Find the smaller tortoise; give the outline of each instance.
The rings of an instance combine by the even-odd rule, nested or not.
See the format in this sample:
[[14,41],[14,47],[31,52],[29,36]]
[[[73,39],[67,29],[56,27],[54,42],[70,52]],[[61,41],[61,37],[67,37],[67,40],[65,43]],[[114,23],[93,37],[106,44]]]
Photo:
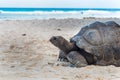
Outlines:
[[[86,64],[87,61],[87,64],[92,64],[105,66],[107,65],[111,65],[120,66],[120,34],[120,25],[119,25],[113,21],[109,21],[104,23],[100,22],[97,21],[89,25],[82,28],[79,32],[79,33],[74,36],[70,39],[70,42],[66,41],[63,37],[59,36],[53,37],[50,39],[51,43],[53,44],[61,50],[62,50],[62,53],[65,54],[63,58],[67,58],[72,64],[78,64],[79,66],[83,66],[79,64]],[[75,53],[70,56],[70,57],[67,55],[71,55],[70,52]],[[79,59],[80,57],[78,56],[83,56],[81,57],[83,58]],[[86,60],[86,62],[84,61],[82,61],[82,60]],[[70,59],[71,58],[73,59]],[[73,61],[70,61],[71,60]]]

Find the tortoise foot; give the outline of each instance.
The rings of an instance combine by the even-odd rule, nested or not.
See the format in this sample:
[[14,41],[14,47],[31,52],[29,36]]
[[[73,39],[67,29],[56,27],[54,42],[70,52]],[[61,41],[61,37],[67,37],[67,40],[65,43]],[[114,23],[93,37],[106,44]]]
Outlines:
[[72,51],[67,55],[67,60],[68,58],[69,62],[71,62],[71,64],[75,65],[77,67],[83,67],[88,65],[88,64],[85,58],[77,51]]
[[61,50],[59,52],[58,61],[60,61],[69,62],[67,58],[66,57],[66,53]]

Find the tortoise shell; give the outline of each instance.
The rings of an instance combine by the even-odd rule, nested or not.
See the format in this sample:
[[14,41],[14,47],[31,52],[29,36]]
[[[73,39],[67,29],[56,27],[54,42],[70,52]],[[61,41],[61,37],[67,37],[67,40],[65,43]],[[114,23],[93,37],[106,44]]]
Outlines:
[[78,47],[85,50],[87,52],[95,56],[96,60],[97,63],[95,64],[104,65],[109,65],[111,64],[118,65],[119,62],[120,64],[120,25],[113,21],[105,22],[106,23],[98,22],[99,21],[95,22],[89,25],[84,27],[80,30],[78,34],[77,34],[73,37],[71,38],[71,42],[72,42]]

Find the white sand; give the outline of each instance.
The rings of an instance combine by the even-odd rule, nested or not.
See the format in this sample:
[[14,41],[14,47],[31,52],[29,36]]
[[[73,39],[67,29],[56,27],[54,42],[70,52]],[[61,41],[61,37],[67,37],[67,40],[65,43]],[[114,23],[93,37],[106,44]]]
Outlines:
[[[69,40],[69,38],[76,34],[80,29],[82,27],[97,20],[105,22],[106,21],[113,20],[120,24],[120,19],[111,19],[113,18],[105,19],[91,19],[87,18],[89,19],[62,19],[58,20],[54,19],[46,20],[20,20],[8,21],[10,20],[4,21],[0,21],[0,69],[0,80],[120,80],[120,67],[110,66],[95,66],[93,65],[85,67],[79,68],[73,68],[68,66],[56,65],[57,63],[57,59],[59,50],[50,43],[49,40],[50,37],[60,35],[64,37]],[[57,30],[61,28],[61,31]],[[22,35],[26,34],[26,36]]]

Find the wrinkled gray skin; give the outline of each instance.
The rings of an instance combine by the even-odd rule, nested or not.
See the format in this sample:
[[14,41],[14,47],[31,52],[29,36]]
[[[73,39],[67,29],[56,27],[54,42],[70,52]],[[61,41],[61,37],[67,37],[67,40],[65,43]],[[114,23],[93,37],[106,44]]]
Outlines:
[[[85,58],[82,54],[79,53],[79,48],[75,45],[74,44],[69,42],[61,36],[53,36],[50,40],[51,43],[60,49],[59,56],[58,60],[63,61],[68,61],[72,63],[74,67],[75,66],[78,67],[82,67],[88,65],[88,64]],[[90,60],[92,59],[90,55],[89,61],[93,62]]]
[[102,65],[106,66],[107,65],[111,65],[120,66],[120,25],[119,25],[113,21],[111,21],[104,23],[100,22],[96,22],[91,24],[87,26],[82,28],[78,34],[73,37],[72,37],[70,41],[72,42],[78,47],[85,50],[87,52],[93,55],[96,60],[96,65]]
[[[104,66],[111,65],[120,66],[120,26],[116,23],[114,21],[110,21],[105,23],[99,22],[95,22],[89,25],[84,27],[80,30],[78,34],[77,34],[69,40],[71,41],[69,42],[64,39],[64,38],[59,36],[51,38],[50,40],[52,44],[59,48],[61,51],[59,55],[59,59],[66,59],[73,64],[80,67],[85,66],[91,64],[99,65]],[[55,40],[53,39],[56,38]]]

